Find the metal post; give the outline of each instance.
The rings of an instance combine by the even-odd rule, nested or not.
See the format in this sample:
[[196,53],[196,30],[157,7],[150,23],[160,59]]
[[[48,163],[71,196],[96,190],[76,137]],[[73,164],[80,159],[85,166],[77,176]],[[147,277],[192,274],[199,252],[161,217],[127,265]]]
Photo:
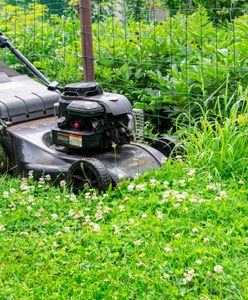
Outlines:
[[91,6],[90,0],[79,0],[79,7],[81,30],[82,45],[83,59],[84,81],[95,81],[94,66],[94,57],[93,46],[92,27]]

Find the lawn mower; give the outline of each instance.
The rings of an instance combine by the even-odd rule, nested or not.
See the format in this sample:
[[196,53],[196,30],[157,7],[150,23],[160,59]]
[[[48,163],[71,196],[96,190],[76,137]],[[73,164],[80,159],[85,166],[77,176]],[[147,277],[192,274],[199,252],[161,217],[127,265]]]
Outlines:
[[[160,140],[144,138],[142,143],[136,143],[136,135],[137,123],[134,112],[128,99],[122,95],[104,92],[98,83],[85,81],[69,84],[62,88],[57,82],[49,82],[47,78],[9,41],[7,37],[0,33],[0,48],[9,48],[14,55],[23,63],[25,67],[44,84],[38,82],[29,76],[20,74],[5,64],[0,63],[0,173],[9,172],[13,175],[28,176],[31,172],[36,180],[44,176],[49,175],[54,184],[59,184],[63,181],[72,186],[74,191],[83,189],[87,186],[102,191],[107,190],[110,184],[114,186],[124,178],[131,179],[138,173],[143,174],[146,170],[160,168],[164,160],[173,152],[176,142],[168,137]],[[142,120],[142,115],[140,111],[138,117]]]

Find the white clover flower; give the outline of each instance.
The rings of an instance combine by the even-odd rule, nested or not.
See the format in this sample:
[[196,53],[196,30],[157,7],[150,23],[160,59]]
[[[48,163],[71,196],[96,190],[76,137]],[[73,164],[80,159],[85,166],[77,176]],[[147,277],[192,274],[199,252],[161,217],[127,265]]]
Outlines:
[[177,162],[183,162],[183,159],[181,155],[177,155],[175,158]]
[[65,227],[64,228],[65,233],[66,232],[70,232],[70,228],[71,227],[67,226]]
[[33,175],[33,171],[32,170],[28,172],[28,179],[32,180],[34,178]]
[[173,251],[173,249],[169,247],[165,247],[164,250],[164,251],[168,253],[172,253]]
[[4,191],[3,194],[3,198],[8,198],[9,196],[9,192],[8,191]]
[[28,198],[28,202],[31,203],[35,202],[34,201],[34,197],[33,196],[29,196]]
[[47,174],[46,176],[45,174],[45,180],[47,181],[51,181],[51,175]]
[[174,234],[173,232],[172,236],[175,238],[179,238],[180,237],[180,233]]
[[119,207],[119,211],[122,211],[120,212],[125,211],[125,206],[124,205],[120,205]]
[[178,184],[182,187],[185,187],[186,185],[186,181],[184,180],[179,180]]
[[158,183],[156,179],[150,179],[150,185],[154,187],[159,184],[159,181]]
[[207,185],[206,189],[209,190],[213,190],[214,191],[218,189],[220,185],[221,184],[215,183],[209,183],[211,184]]
[[193,228],[192,231],[194,233],[199,232],[198,228]]
[[145,191],[146,189],[146,184],[139,184],[137,185],[136,186],[136,190],[139,191]]
[[13,210],[17,209],[16,208],[16,207],[15,203],[12,202],[7,206]]
[[208,243],[209,242],[209,238],[204,238],[203,241],[204,243]]
[[90,200],[91,198],[91,193],[89,192],[87,192],[84,194],[85,198],[85,199]]
[[202,260],[196,260],[195,263],[201,265],[202,264]]
[[38,183],[42,185],[43,184],[45,183],[45,179],[46,178],[43,177],[39,178],[39,179]]
[[136,221],[132,218],[130,218],[129,221],[130,224],[134,224],[135,222]]
[[36,212],[35,214],[35,218],[36,216],[37,218],[41,217],[41,213],[40,212]]
[[218,265],[214,267],[214,271],[218,273],[222,272],[223,271],[223,267],[220,265]]
[[51,215],[51,219],[56,220],[58,217],[59,216],[55,213]]
[[12,188],[9,189],[11,190],[9,190],[11,194],[15,194],[16,193],[16,189]]
[[164,215],[162,211],[157,211],[156,213],[156,217],[159,219],[163,219]]
[[147,214],[145,213],[144,213],[140,216],[143,218],[147,218]]
[[168,158],[164,156],[163,158],[162,156],[161,163],[164,164],[168,161]]
[[27,206],[27,211],[30,212],[34,209],[30,206]]
[[167,200],[167,199],[170,195],[170,191],[167,191],[163,192],[163,196],[162,194],[163,200]]
[[105,203],[101,200],[102,201],[99,201],[97,205],[98,207],[102,207],[104,204]]
[[169,182],[168,181],[164,181],[163,184],[164,188],[167,188],[169,186]]
[[92,200],[97,200],[98,198],[97,194],[95,193],[93,193],[92,196]]
[[52,244],[53,247],[57,248],[59,245],[58,243],[54,242]]
[[59,232],[56,232],[55,236],[61,236],[63,233],[61,231],[57,231]]
[[92,225],[93,229],[93,232],[96,233],[100,231],[100,225],[98,224],[94,224]]
[[116,227],[114,233],[116,235],[120,235],[121,231],[120,229]]
[[227,192],[223,190],[219,192],[220,197],[227,197]]
[[70,197],[70,201],[73,202],[77,202],[77,198],[75,194],[71,194]]
[[127,190],[130,192],[134,190],[135,186],[135,185],[131,183],[131,185],[130,183],[127,187]]
[[241,185],[245,184],[245,181],[243,180],[239,180],[238,184],[239,183]]
[[71,217],[75,215],[75,211],[74,213],[73,209],[70,209],[68,213],[69,216]]
[[196,197],[195,196],[191,196],[193,197],[190,197],[189,201],[192,203],[194,203],[198,201]]
[[133,242],[134,245],[139,246],[142,244],[142,240],[137,240]]
[[5,226],[1,224],[0,227],[0,232],[4,232],[6,230]]
[[66,186],[66,181],[65,180],[61,180],[60,183],[60,187],[63,188]]
[[28,235],[28,232],[27,232],[23,231],[25,232],[20,232],[19,234],[20,236],[24,236]]
[[112,210],[113,209],[106,206],[105,208],[104,206],[104,213],[108,213],[107,214],[111,212]]
[[85,219],[84,226],[85,226],[89,225],[91,221],[91,218],[88,214],[86,217],[85,215]]
[[196,170],[194,169],[190,169],[188,173],[186,174],[190,176],[195,176],[196,172]]
[[101,220],[103,218],[103,214],[102,210],[98,209],[96,213],[95,212],[95,217],[97,221]]
[[190,209],[187,207],[185,207],[184,210],[187,211]]
[[183,279],[183,284],[186,284],[193,280],[195,276],[195,270],[193,269],[191,270],[190,270],[186,273],[184,273],[184,277],[185,276]]

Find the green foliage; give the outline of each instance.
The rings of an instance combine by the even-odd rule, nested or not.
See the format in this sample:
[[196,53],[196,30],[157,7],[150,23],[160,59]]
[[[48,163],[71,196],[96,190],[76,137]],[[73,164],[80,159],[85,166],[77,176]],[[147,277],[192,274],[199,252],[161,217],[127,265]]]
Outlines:
[[[134,21],[129,20],[128,24],[119,24],[117,19],[113,26],[111,19],[93,28],[99,35],[96,52],[99,57],[96,71],[100,82],[119,92],[126,94],[137,107],[150,110],[160,108],[166,111],[172,117],[186,111],[190,110],[193,117],[201,114],[194,102],[207,105],[209,109],[213,108],[218,97],[222,97],[226,90],[226,82],[228,82],[229,96],[233,94],[238,84],[245,87],[248,82],[246,74],[246,55],[247,41],[245,37],[248,21],[247,15],[238,18],[232,23],[216,28],[210,20],[205,10],[200,10],[186,18],[179,14],[168,20],[152,26],[142,23],[138,26]],[[235,39],[233,39],[233,26],[235,26]],[[234,96],[232,104],[236,101]]]
[[205,111],[204,107],[199,107],[202,116],[197,120],[193,119],[190,115],[187,115],[189,125],[182,128],[180,132],[186,146],[187,158],[191,162],[192,166],[196,167],[219,178],[230,178],[228,177],[238,178],[241,176],[247,179],[248,177],[248,157],[247,153],[248,145],[248,89],[240,94],[239,101],[232,105],[232,99],[225,98],[225,110],[222,110],[222,106],[220,103],[220,99],[217,100],[215,111],[219,112],[214,114],[210,110]]
[[[131,18],[127,21],[107,16],[106,21],[93,24],[96,65],[96,77],[106,90],[125,94],[133,103],[137,107],[149,110],[159,109],[169,117],[175,120],[179,114],[189,112],[194,119],[200,116],[199,104],[206,110],[214,111],[216,102],[220,103],[221,110],[225,110],[225,99],[230,98],[232,104],[239,100],[236,92],[237,87],[244,88],[248,85],[247,68],[247,53],[248,41],[246,37],[248,18],[248,14],[235,19],[233,23],[226,23],[216,27],[210,19],[207,10],[200,9],[187,17],[182,14],[178,14],[160,23],[147,24],[143,22],[137,22]],[[81,57],[80,26],[77,13],[73,7],[68,8],[67,14],[61,17],[57,15],[49,16],[46,6],[42,5],[17,6],[5,5],[1,2],[0,21],[0,26],[26,56],[52,80],[57,80],[63,83],[81,80],[82,76]],[[19,63],[15,61],[12,55],[7,51],[0,51],[3,58],[19,70],[23,68]]]

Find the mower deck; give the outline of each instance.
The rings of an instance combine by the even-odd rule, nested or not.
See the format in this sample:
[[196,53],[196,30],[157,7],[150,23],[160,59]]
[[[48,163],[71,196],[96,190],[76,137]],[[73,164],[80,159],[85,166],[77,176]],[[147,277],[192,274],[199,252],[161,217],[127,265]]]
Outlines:
[[83,153],[75,150],[74,153],[68,153],[62,148],[58,149],[52,142],[51,129],[56,125],[57,117],[49,117],[10,126],[7,129],[11,137],[16,155],[16,173],[21,173],[27,176],[29,171],[33,171],[36,180],[43,175],[49,174],[54,182],[57,183],[62,180],[66,180],[70,168],[73,163],[83,158],[93,158],[101,161],[108,171],[114,185],[124,178],[132,178],[138,173],[143,173],[150,169],[155,169],[161,166],[164,155],[157,150],[147,145],[134,143],[125,145],[119,148],[113,149],[107,152]]

